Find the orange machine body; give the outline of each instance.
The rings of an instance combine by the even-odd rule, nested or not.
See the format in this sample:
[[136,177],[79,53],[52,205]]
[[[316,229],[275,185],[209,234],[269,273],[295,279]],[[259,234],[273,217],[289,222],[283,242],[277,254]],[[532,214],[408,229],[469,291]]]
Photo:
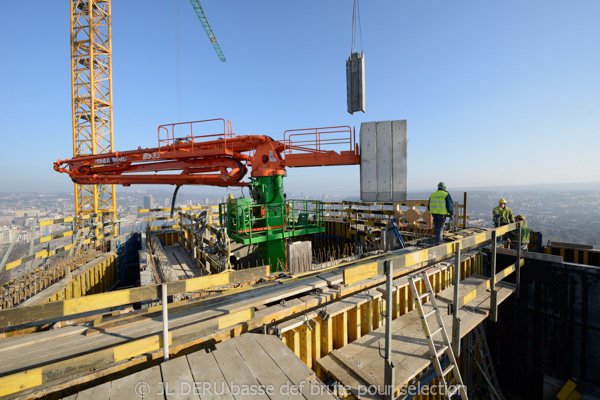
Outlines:
[[[232,186],[248,186],[249,182],[242,181],[251,168],[251,177],[263,177],[279,175],[286,175],[286,167],[301,167],[331,165],[351,165],[360,163],[360,157],[352,129],[348,127],[318,128],[303,130],[285,131],[283,143],[264,135],[247,135],[239,136],[233,133],[230,122],[223,119],[215,119],[159,126],[158,131],[158,147],[84,156],[54,162],[54,169],[59,172],[66,173],[78,184],[119,184],[125,186],[133,184],[154,184]],[[209,123],[223,125],[223,130],[217,133],[198,135],[200,124]],[[340,151],[323,149],[328,145],[349,149]],[[177,130],[185,130],[187,134],[176,138]],[[333,135],[324,140],[323,135]],[[301,138],[293,143],[292,138]]]

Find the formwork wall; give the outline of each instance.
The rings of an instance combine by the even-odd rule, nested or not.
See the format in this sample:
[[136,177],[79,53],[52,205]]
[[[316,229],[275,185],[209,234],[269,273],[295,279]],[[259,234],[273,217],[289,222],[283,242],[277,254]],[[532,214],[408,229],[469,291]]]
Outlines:
[[[390,306],[386,305],[382,293],[374,289],[367,291],[372,299],[357,306],[353,306],[351,301],[346,308],[340,308],[325,319],[320,316],[307,320],[302,325],[282,329],[282,341],[306,364],[322,378],[323,373],[317,364],[317,360],[370,332],[383,326],[384,319],[381,313],[386,313],[389,308],[392,313],[392,318],[395,319],[414,309],[413,297],[407,284],[399,287],[392,296],[393,302]],[[461,275],[463,280],[474,274],[482,275],[484,256],[480,253],[465,255],[461,263]],[[449,264],[446,268],[431,275],[430,280],[433,288],[436,293],[452,285],[454,279],[454,266]],[[431,385],[438,385],[437,378],[433,378],[435,373],[427,369],[412,381],[416,382],[421,381]],[[420,281],[416,284],[420,294],[426,291],[424,282]],[[422,395],[414,398],[421,399],[437,398]]]
[[521,398],[541,398],[544,374],[563,381],[575,377],[592,384],[600,385],[600,269],[581,265],[565,263],[554,263],[527,259],[527,268],[523,268],[521,274],[522,285],[518,301],[507,301],[499,307],[499,323],[489,326],[489,341],[493,359],[498,363],[497,371],[499,380],[505,394],[512,393]]
[[90,294],[102,293],[108,290],[117,281],[117,255],[114,253],[108,253],[92,261],[80,271],[74,271],[63,289],[51,296],[47,301],[59,301],[72,298],[81,297]]

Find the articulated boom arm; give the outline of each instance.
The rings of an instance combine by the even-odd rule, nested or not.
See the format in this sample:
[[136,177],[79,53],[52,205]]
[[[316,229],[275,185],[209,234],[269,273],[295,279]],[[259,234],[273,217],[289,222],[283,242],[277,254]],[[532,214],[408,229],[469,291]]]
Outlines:
[[[276,141],[267,136],[259,135],[238,136],[231,131],[231,123],[222,119],[217,119],[159,126],[158,147],[94,155],[83,156],[55,162],[53,167],[56,171],[68,174],[76,184],[119,184],[125,186],[133,184],[154,184],[232,186],[246,186],[251,183],[242,181],[251,167],[251,177],[286,176],[286,167],[359,164],[358,146],[350,144],[351,151],[338,152],[321,148],[326,144],[333,144],[320,138],[324,131],[314,130],[316,139],[311,145],[304,139],[312,133],[291,131],[302,135],[303,141],[297,145],[287,139],[282,142]],[[194,129],[198,130],[198,124],[211,121],[222,122],[224,128],[222,133],[198,136],[194,134]],[[179,138],[175,138],[175,131],[189,128],[190,134]],[[350,127],[344,127],[347,133],[351,133]]]

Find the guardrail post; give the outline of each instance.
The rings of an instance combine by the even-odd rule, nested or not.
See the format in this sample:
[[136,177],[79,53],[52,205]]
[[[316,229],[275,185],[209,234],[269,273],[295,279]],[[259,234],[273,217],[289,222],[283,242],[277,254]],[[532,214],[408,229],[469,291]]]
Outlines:
[[386,312],[385,316],[386,320],[385,335],[385,359],[384,382],[385,385],[384,400],[393,400],[394,396],[395,380],[394,365],[391,359],[392,345],[392,301],[393,281],[393,261],[384,261],[384,268],[387,279],[386,280]]
[[455,268],[454,296],[453,309],[452,343],[454,354],[458,356],[460,353],[460,318],[458,317],[459,291],[460,282],[461,276],[461,243],[457,241],[456,245]]
[[161,288],[162,286],[162,308],[163,330],[163,336],[164,358],[165,361],[169,360],[169,344],[168,321],[168,304],[167,287],[167,283],[162,283]]
[[491,268],[491,292],[490,321],[496,323],[498,319],[498,314],[497,316],[498,308],[497,298],[496,281],[496,265],[497,243],[497,236],[495,228],[492,232],[492,239]]
[[518,237],[517,244],[518,248],[517,249],[517,253],[516,276],[516,298],[518,299],[519,298],[520,288],[520,266],[522,255],[522,238],[521,231],[522,221],[518,221],[517,224],[517,233]]

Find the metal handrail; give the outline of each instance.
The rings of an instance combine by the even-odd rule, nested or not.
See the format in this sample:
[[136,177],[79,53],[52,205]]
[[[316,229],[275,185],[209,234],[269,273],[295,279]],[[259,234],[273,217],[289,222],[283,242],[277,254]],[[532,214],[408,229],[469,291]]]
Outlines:
[[[356,146],[355,135],[355,131],[349,126],[337,126],[333,127],[312,128],[288,130],[284,131],[284,143],[285,145],[284,154],[293,154],[294,149],[300,152],[308,153],[323,152],[328,151],[322,147],[329,145],[341,145],[348,144],[350,152],[354,150]],[[347,134],[347,137],[338,137],[322,139],[321,135],[332,134]],[[314,136],[314,139],[299,140],[293,141],[293,138],[310,136]]]
[[[185,140],[192,143],[192,149],[194,143],[199,142],[198,139],[204,139],[200,141],[204,141],[208,138],[216,138],[223,139],[225,148],[227,145],[227,139],[237,137],[233,132],[231,120],[226,120],[222,118],[216,118],[212,119],[176,123],[160,125],[158,128],[158,147],[160,151],[162,146],[170,146],[175,144],[179,140]],[[194,125],[207,122],[213,122],[215,121],[222,121],[223,125],[223,132],[214,134],[202,135],[194,135]],[[175,128],[180,126],[189,126],[190,134],[179,138],[175,138]],[[161,137],[161,132],[164,132],[162,138]]]

